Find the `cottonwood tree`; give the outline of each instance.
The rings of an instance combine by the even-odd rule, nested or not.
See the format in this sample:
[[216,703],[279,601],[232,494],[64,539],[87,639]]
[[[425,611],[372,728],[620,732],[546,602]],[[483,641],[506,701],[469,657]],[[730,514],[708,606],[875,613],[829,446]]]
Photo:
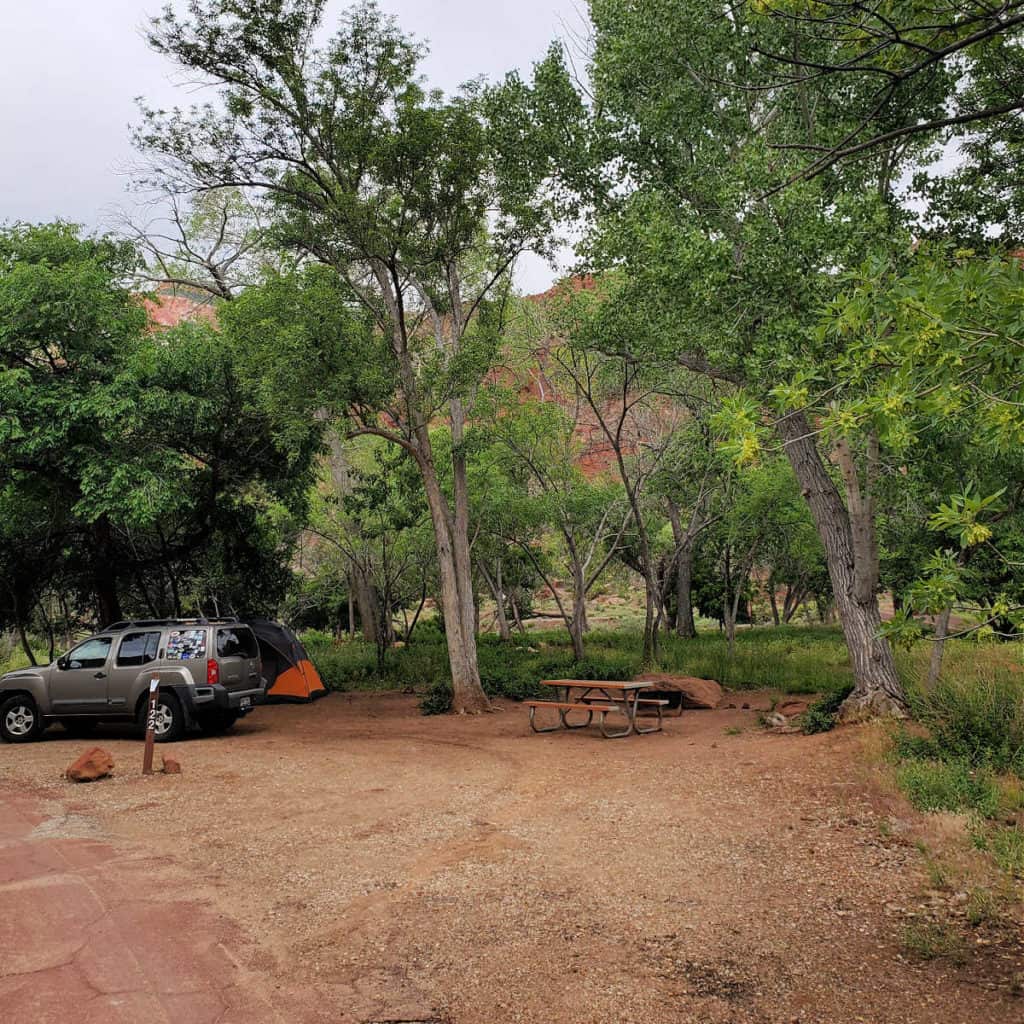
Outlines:
[[656,663],[658,654],[658,624],[661,602],[654,547],[644,496],[647,483],[662,462],[674,431],[686,415],[674,400],[670,376],[659,370],[653,372],[649,361],[638,359],[630,347],[645,324],[631,316],[634,308],[616,303],[615,283],[600,282],[592,288],[574,289],[570,283],[548,305],[553,340],[548,349],[549,374],[557,390],[580,404],[588,459],[602,459],[611,465],[621,481],[630,512],[630,526],[636,542],[636,567],[645,582],[645,617],[642,654],[645,665]]
[[[869,422],[846,423],[847,431],[823,432],[819,420],[828,413],[830,375],[839,373],[834,345],[816,331],[822,310],[844,285],[839,271],[858,265],[870,252],[910,248],[892,184],[927,137],[869,150],[861,161],[841,163],[825,174],[772,193],[773,186],[803,165],[785,146],[814,132],[823,144],[841,139],[859,117],[839,78],[824,77],[795,90],[776,82],[766,62],[750,59],[752,45],[779,51],[791,45],[785,22],[757,17],[752,7],[715,8],[689,0],[654,0],[641,6],[616,0],[592,0],[593,46],[588,66],[593,98],[588,120],[591,143],[571,167],[571,180],[593,217],[586,251],[595,265],[621,268],[620,304],[632,307],[646,328],[636,334],[636,356],[664,368],[673,364],[735,386],[747,396],[728,405],[742,438],[735,454],[750,459],[758,451],[757,430],[767,422],[794,470],[822,542],[856,681],[845,714],[905,713],[906,702],[889,645],[879,634],[877,542],[874,536],[879,449]],[[932,116],[945,97],[928,90],[900,110],[905,118]],[[837,440],[844,471],[837,481],[831,463]],[[803,389],[801,376],[819,373],[822,387]],[[579,110],[567,104],[561,112],[572,122]]]
[[[493,414],[487,427],[480,429],[489,442],[489,457],[507,472],[522,476],[518,500],[510,496],[504,503],[506,514],[495,522],[495,527],[508,543],[515,544],[525,555],[550,591],[571,639],[576,661],[584,660],[588,598],[617,553],[633,514],[620,484],[601,476],[588,477],[583,468],[587,452],[581,433],[583,405],[578,395],[565,396],[567,405],[553,396],[547,401],[518,401],[514,394],[494,388],[487,395]],[[571,580],[571,602],[564,601],[549,566],[556,565],[558,574]],[[542,552],[536,543],[541,530],[552,530],[558,540]]]
[[132,212],[121,210],[115,219],[115,229],[134,243],[144,258],[144,264],[135,276],[144,286],[163,285],[199,293],[211,300],[231,301],[243,288],[258,283],[270,257],[264,211],[240,189],[220,189],[183,196],[167,182],[162,182],[160,193]]
[[[150,45],[211,85],[220,101],[185,111],[147,110],[137,142],[186,192],[237,187],[265,196],[274,219],[274,238],[282,248],[331,268],[359,299],[390,346],[395,388],[377,416],[352,415],[351,433],[377,434],[402,447],[417,464],[433,524],[456,711],[475,712],[488,708],[477,668],[464,434],[476,387],[493,359],[501,289],[516,258],[526,248],[544,249],[550,242],[550,216],[543,183],[549,173],[551,141],[535,127],[531,94],[513,77],[495,94],[470,86],[452,100],[423,88],[417,68],[425,51],[369,2],[344,13],[334,37],[318,47],[324,0],[191,0],[182,18],[169,8],[149,26]],[[443,493],[429,427],[443,421],[451,431],[452,496]],[[495,297],[490,328],[481,327],[482,312]]]
[[663,577],[672,590],[671,601],[667,592],[662,594],[665,605],[674,604],[672,620],[665,623],[680,637],[691,638],[696,635],[692,596],[693,567],[702,534],[722,517],[728,498],[728,484],[733,474],[729,462],[716,447],[709,420],[714,397],[710,390],[703,394],[696,388],[685,405],[687,414],[673,434],[662,463],[653,475],[649,489],[652,497],[663,502],[671,529],[673,548]]
[[996,166],[1016,173],[1017,165],[1008,162],[986,139],[994,125],[1015,125],[1018,140],[1024,105],[1024,4],[1019,0],[946,0],[926,6],[904,0],[882,6],[851,0],[834,0],[818,6],[782,0],[747,5],[738,16],[733,7],[718,12],[723,20],[738,18],[750,26],[745,60],[759,63],[764,70],[763,80],[748,86],[752,94],[767,91],[783,96],[787,93],[808,112],[825,98],[841,94],[843,110],[839,132],[815,131],[815,117],[806,116],[804,133],[785,140],[770,140],[768,144],[802,159],[775,188],[826,173],[835,165],[875,152],[889,153],[918,138],[967,133],[972,155],[991,154]]

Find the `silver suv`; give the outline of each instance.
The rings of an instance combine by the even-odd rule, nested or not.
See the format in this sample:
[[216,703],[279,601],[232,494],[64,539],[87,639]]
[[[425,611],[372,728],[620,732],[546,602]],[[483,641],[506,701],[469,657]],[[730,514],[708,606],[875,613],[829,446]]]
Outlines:
[[263,699],[265,690],[257,640],[251,629],[236,619],[168,619],[117,622],[81,643],[49,665],[18,670],[0,676],[0,738],[8,742],[24,742],[37,738],[48,725],[59,721],[70,733],[86,734],[100,721],[134,721],[143,727],[151,679],[159,679],[156,739],[164,742],[180,739],[191,724],[210,734],[225,731]]

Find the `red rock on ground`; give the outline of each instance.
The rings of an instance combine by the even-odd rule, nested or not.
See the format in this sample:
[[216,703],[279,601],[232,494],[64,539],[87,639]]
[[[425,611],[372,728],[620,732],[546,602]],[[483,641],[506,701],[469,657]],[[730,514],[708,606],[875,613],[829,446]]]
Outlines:
[[777,713],[787,718],[792,718],[806,712],[809,707],[809,702],[805,700],[793,699],[780,702],[774,709]]
[[114,767],[113,757],[110,753],[97,746],[88,750],[67,768],[65,774],[69,781],[84,782],[97,780],[111,774]]
[[677,692],[681,694],[684,708],[699,709],[716,709],[723,698],[723,689],[716,681],[685,676],[657,673],[650,673],[638,676],[636,680],[653,683],[659,692]]
[[180,762],[173,758],[162,756],[163,773],[168,774],[181,774],[181,767]]

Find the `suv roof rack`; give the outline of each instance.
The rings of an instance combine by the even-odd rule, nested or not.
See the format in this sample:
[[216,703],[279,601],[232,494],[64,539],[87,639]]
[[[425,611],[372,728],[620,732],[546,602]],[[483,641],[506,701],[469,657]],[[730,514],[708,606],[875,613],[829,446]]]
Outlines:
[[122,620],[107,625],[99,632],[105,632],[130,628],[175,625],[204,625],[228,623],[237,623],[241,620],[236,616],[219,616],[212,618],[203,617],[193,618],[170,618]]

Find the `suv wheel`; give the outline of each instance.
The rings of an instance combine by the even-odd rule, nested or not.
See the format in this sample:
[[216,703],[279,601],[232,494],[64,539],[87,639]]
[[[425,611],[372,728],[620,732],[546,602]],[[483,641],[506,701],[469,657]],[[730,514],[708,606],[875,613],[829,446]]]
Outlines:
[[15,695],[0,703],[0,738],[7,742],[14,743],[28,742],[37,738],[43,729],[42,720],[35,702],[29,695]]
[[[181,739],[185,731],[185,719],[183,710],[180,703],[173,693],[159,692],[155,713],[155,724],[154,737],[156,742],[172,742]],[[143,702],[138,716],[139,724],[144,734],[146,729],[148,709],[148,699]]]
[[208,712],[195,718],[202,732],[209,735],[223,734],[231,729],[237,721],[239,716],[237,712],[229,711]]

